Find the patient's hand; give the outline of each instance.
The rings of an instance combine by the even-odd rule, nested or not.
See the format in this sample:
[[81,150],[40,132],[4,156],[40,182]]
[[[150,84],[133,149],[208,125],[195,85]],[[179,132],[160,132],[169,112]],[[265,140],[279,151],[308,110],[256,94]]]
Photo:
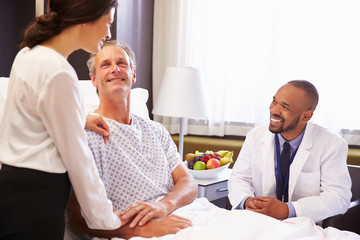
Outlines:
[[113,209],[113,211],[117,216],[120,220],[121,222],[121,227],[122,227],[128,223],[130,221],[128,220],[121,220],[121,213],[123,213],[119,210],[115,209]]
[[181,230],[186,228],[192,226],[192,225],[191,221],[185,218],[172,214],[163,218],[155,220],[149,222],[143,226],[139,227],[136,227],[136,231],[139,231],[136,235],[147,238],[154,237],[160,237],[169,234],[174,234]]
[[100,115],[87,115],[86,120],[85,128],[92,131],[96,132],[102,135],[105,143],[109,140],[109,128],[105,121],[104,120]]
[[254,207],[246,207],[246,209],[266,215],[281,220],[288,218],[289,214],[289,210],[287,204],[275,198],[265,197],[257,196],[259,197],[253,198],[251,202]]
[[132,218],[134,218],[130,224],[129,227],[133,228],[137,225],[142,226],[149,221],[154,218],[161,218],[166,217],[169,213],[165,205],[160,202],[139,202],[137,203],[132,205],[126,208],[121,214],[121,221],[128,221]]

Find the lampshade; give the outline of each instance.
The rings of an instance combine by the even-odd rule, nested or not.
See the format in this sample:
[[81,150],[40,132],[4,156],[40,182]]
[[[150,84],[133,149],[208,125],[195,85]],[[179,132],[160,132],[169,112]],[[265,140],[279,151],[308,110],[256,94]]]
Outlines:
[[187,67],[167,67],[164,76],[152,113],[157,115],[174,117],[195,118],[206,118],[206,110],[205,99],[202,86],[200,72],[198,69]]

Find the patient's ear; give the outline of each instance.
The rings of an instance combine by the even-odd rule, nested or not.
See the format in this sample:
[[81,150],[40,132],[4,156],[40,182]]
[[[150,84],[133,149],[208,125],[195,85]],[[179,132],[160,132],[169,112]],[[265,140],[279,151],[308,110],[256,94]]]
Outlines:
[[91,79],[92,83],[92,84],[94,87],[98,87],[96,79],[93,73],[90,72],[89,75]]
[[134,85],[136,82],[136,70],[133,71],[132,85]]

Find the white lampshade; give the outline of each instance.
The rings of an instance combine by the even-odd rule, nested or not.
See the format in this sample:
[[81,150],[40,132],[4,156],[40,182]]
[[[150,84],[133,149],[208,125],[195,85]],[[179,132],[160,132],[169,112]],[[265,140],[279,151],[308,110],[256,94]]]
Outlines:
[[157,115],[174,117],[195,118],[205,118],[207,115],[205,100],[201,80],[200,71],[197,69],[189,67],[167,67],[164,76],[152,113]]
[[206,118],[206,109],[205,98],[202,86],[200,73],[198,69],[187,67],[167,67],[164,76],[152,113],[157,115],[175,117],[180,117],[179,146],[180,159],[183,160],[183,144],[184,140],[183,127],[184,118]]

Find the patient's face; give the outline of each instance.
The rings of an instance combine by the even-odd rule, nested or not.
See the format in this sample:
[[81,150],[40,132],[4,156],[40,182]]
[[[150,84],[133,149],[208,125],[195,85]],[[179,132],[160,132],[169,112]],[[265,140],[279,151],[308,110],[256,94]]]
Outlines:
[[95,79],[98,89],[100,95],[104,95],[118,93],[128,95],[131,89],[131,85],[135,83],[135,74],[130,67],[130,60],[128,55],[124,50],[117,46],[106,46],[98,53],[95,59],[95,64],[96,68],[95,75]]

